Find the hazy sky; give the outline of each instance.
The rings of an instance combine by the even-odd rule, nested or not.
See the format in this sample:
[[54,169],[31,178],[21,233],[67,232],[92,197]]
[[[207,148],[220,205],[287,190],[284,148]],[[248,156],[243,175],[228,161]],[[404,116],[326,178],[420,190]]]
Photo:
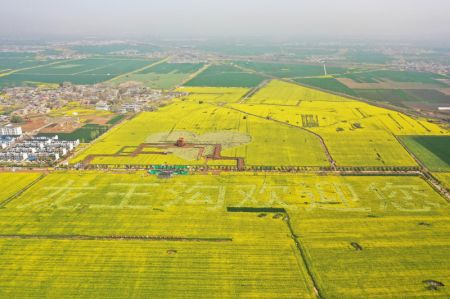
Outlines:
[[112,36],[123,37],[129,35],[135,37],[141,36],[152,37],[221,37],[225,36],[310,37],[358,38],[421,39],[450,39],[450,0],[208,0],[42,0],[0,0],[0,36],[18,37],[43,36]]

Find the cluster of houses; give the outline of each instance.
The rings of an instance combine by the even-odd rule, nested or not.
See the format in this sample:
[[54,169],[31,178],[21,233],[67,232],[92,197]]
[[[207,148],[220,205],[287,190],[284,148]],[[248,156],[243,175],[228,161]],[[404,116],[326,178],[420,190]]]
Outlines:
[[14,113],[23,116],[27,116],[31,114],[47,114],[53,109],[61,108],[71,102],[77,102],[81,105],[87,107],[94,107],[98,110],[111,111],[119,113],[134,112],[142,111],[159,103],[167,101],[173,98],[184,96],[184,93],[169,91],[165,91],[144,87],[134,84],[124,84],[119,87],[111,86],[107,84],[83,85],[74,85],[70,83],[63,83],[58,88],[46,87],[34,87],[24,86],[4,88],[0,96],[0,105],[7,107],[15,107]]
[[[0,162],[6,162],[21,163],[25,162],[34,163],[32,162],[41,163],[50,163],[55,162],[66,156],[76,148],[79,144],[79,140],[71,141],[67,141],[59,140],[57,135],[50,137],[45,137],[43,136],[39,137],[25,138],[21,135],[11,134],[11,127],[6,128],[4,127],[0,127],[0,139],[1,143]],[[20,131],[18,126],[15,133]]]

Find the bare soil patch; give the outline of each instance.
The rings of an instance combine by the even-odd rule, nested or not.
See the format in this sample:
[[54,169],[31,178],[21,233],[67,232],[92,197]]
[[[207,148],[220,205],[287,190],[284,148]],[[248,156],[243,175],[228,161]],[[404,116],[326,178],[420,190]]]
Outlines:
[[357,82],[349,78],[336,78],[339,82],[345,85],[349,88],[354,89],[400,89],[398,90],[405,89],[437,89],[436,85],[431,84],[427,84],[412,82],[398,82],[387,80],[382,81],[377,83],[363,83]]

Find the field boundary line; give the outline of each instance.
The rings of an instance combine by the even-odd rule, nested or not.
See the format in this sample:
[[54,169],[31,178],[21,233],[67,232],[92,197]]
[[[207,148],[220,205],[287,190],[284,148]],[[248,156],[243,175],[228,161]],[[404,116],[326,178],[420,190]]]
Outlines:
[[283,220],[286,224],[288,228],[290,235],[291,239],[293,240],[303,262],[304,266],[311,281],[316,295],[319,299],[323,298],[319,287],[315,279],[312,271],[311,266],[307,259],[305,251],[302,245],[293,229],[290,221],[290,217],[286,209],[282,208],[274,208],[270,207],[266,208],[241,207],[240,207],[227,207],[227,212],[234,213],[258,213],[262,212],[277,213],[284,215]]
[[[93,69],[90,69],[78,72],[70,74],[71,76],[75,76],[86,73],[94,71],[100,70],[107,67],[113,66],[120,63],[120,61],[116,61],[109,64],[104,65],[92,68]],[[94,75],[98,75],[96,74],[94,73]]]
[[248,92],[240,99],[238,103],[244,103],[255,94],[263,88],[266,87],[271,80],[269,79],[265,79],[267,80],[264,80],[257,86],[252,89]]
[[69,163],[70,164],[76,164],[80,162],[75,163],[71,163],[71,160],[78,158],[81,155],[89,149],[93,147],[93,145],[99,142],[111,134],[111,133],[127,123],[127,121],[132,119],[138,115],[143,112],[139,112],[137,113],[126,117],[119,122],[110,127],[106,132],[99,136],[95,139],[88,143],[86,147],[81,149],[80,151],[76,151],[71,155],[71,159],[66,159]]
[[379,102],[372,100],[356,96],[354,96],[335,91],[323,89],[316,86],[310,85],[292,80],[289,78],[281,78],[278,80],[282,81],[300,86],[327,93],[342,97],[348,100],[353,101],[361,102],[379,108],[386,109],[402,113],[415,119],[419,118],[423,118],[424,116],[414,112],[414,111],[406,109],[400,107],[385,103]]
[[[178,87],[182,87],[182,86],[192,80],[196,77],[198,76],[209,68],[210,68],[211,64],[210,63],[206,63],[204,66],[195,72],[190,74],[187,78],[183,79],[178,85]],[[187,87],[189,87],[188,85]]]
[[152,63],[141,68],[134,70],[130,72],[119,75],[108,80],[102,83],[111,83],[116,80],[122,78],[139,72],[155,66],[163,63],[169,60],[169,57],[167,57],[163,59]]
[[291,234],[291,237],[295,244],[300,254],[308,274],[313,284],[314,290],[315,291],[318,298],[324,298],[316,280],[313,273],[312,268],[306,255],[305,250],[301,242],[300,241],[298,236],[293,229],[290,221],[290,217],[287,211],[285,213],[286,218],[282,220],[284,220]]
[[129,240],[148,241],[170,241],[193,242],[231,242],[234,240],[229,237],[188,237],[166,236],[122,236],[118,235],[104,236],[78,235],[37,235],[13,234],[9,235],[5,234],[1,234],[0,239],[32,239],[55,240],[97,240],[101,241],[104,240],[108,241],[115,240],[121,240],[125,241]]
[[[226,106],[222,106],[214,105],[220,107],[237,111],[244,114],[252,116],[269,121],[270,121],[283,125],[293,128],[305,131],[317,137],[319,140],[330,165],[333,170],[336,170],[336,162],[333,158],[323,138],[318,134],[310,130],[297,126],[277,120],[276,120],[272,118],[268,119],[265,117],[244,111],[241,110],[233,107]],[[215,104],[210,104],[213,105]]]
[[42,173],[39,177],[20,190],[14,194],[10,196],[1,202],[0,203],[0,208],[3,208],[13,200],[21,195],[26,191],[29,189],[44,178],[47,175],[44,173]]
[[68,62],[78,60],[76,59],[67,59],[69,60],[65,60],[53,62],[51,63],[34,66],[20,69],[16,69],[5,73],[1,73],[0,75],[0,79],[2,77],[5,77],[15,73],[32,69],[49,66],[61,64]]
[[[432,173],[422,161],[415,155],[397,135],[392,134],[397,141],[409,154],[416,162],[419,165],[420,169],[420,173],[422,178],[437,192],[448,202],[450,203],[450,194],[444,186],[442,186],[441,182],[435,178],[432,174]],[[410,135],[404,135],[407,136],[412,136]]]

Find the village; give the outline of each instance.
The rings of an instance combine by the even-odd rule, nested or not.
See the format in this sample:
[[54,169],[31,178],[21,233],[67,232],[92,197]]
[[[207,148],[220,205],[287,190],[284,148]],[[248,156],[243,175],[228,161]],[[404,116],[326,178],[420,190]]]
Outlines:
[[[0,95],[0,106],[11,115],[28,116],[26,115],[46,114],[55,109],[61,108],[71,102],[77,102],[82,106],[92,108],[98,110],[110,111],[118,113],[150,111],[173,98],[184,96],[185,93],[158,90],[140,86],[139,84],[127,83],[117,87],[111,86],[106,84],[84,85],[76,85],[69,83],[64,83],[59,85],[53,86],[52,85],[36,87],[27,86],[4,88]],[[3,124],[9,118],[4,114],[0,120]]]
[[[69,83],[64,83],[59,85],[34,87],[27,86],[6,88],[0,94],[0,106],[4,112],[0,117],[0,164],[24,166],[29,165],[53,165],[72,153],[83,140],[72,138],[62,138],[58,136],[67,136],[70,132],[83,127],[85,119],[81,119],[76,111],[84,112],[88,111],[93,115],[88,115],[87,118],[101,119],[101,115],[106,113],[109,120],[127,115],[132,115],[141,111],[154,111],[157,107],[167,104],[171,99],[187,95],[184,93],[158,90],[144,87],[131,83],[116,87],[105,84],[87,85],[76,85]],[[56,117],[54,111],[64,111],[67,115]],[[71,105],[78,109],[67,110]],[[97,123],[90,126],[99,126]]]

